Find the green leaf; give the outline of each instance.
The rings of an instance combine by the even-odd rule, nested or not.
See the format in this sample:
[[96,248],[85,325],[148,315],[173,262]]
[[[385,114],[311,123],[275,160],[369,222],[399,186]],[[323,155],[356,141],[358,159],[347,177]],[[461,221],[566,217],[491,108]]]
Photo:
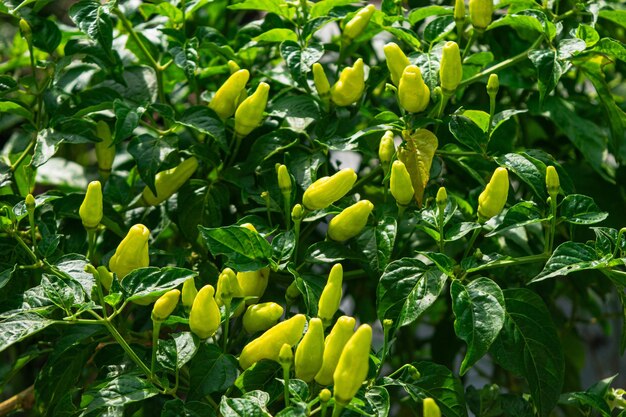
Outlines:
[[106,50],[111,50],[113,37],[112,31],[113,27],[112,22],[108,14],[108,10],[98,1],[94,0],[82,0],[70,7],[69,16],[80,29],[84,33],[92,39],[96,41]]
[[484,236],[489,237],[514,229],[528,225],[542,222],[548,220],[544,216],[538,205],[532,201],[523,201],[516,204],[507,211],[501,223],[491,232]]
[[274,399],[283,393],[283,384],[277,380],[282,377],[282,368],[277,362],[268,360],[261,360],[240,374],[235,382],[235,386],[241,391],[245,393],[260,389],[268,393],[271,399]]
[[538,77],[540,97],[540,101],[543,102],[546,96],[552,92],[557,85],[562,75],[566,72],[568,65],[559,58],[556,50],[544,49],[542,50],[534,50],[529,53],[529,58],[536,68]]
[[600,269],[608,267],[608,263],[613,256],[609,253],[600,259],[594,247],[583,243],[569,241],[560,245],[556,249],[546,264],[543,270],[529,282],[532,283],[542,281],[549,278],[560,276],[564,276],[574,272],[592,269]]
[[307,73],[311,71],[311,66],[318,61],[323,56],[324,50],[323,44],[315,43],[310,43],[303,50],[299,44],[291,40],[286,40],[281,44],[280,49],[282,55],[288,67],[293,80],[301,84],[306,82],[305,78]]
[[40,130],[37,136],[36,143],[31,164],[35,168],[42,166],[44,164],[55,154],[62,143],[88,143],[98,141],[89,137],[80,135],[73,133],[64,133],[51,128]]
[[528,31],[535,32],[538,34],[544,33],[544,28],[541,22],[534,16],[519,14],[508,14],[491,23],[487,29],[487,31],[500,27],[509,26],[519,32]]
[[192,359],[200,346],[199,341],[191,332],[183,332],[171,334],[172,339],[166,340],[159,340],[157,355],[157,359],[160,365],[172,371],[179,369]]
[[626,10],[621,10],[619,9],[615,10],[605,9],[600,11],[598,15],[602,18],[606,19],[622,27],[626,28]]
[[429,267],[417,259],[403,258],[389,264],[381,277],[377,287],[377,313],[380,320],[392,319],[398,328],[414,321],[429,307],[434,303],[443,289],[448,277],[436,267]]
[[390,405],[390,399],[388,391],[383,387],[378,386],[374,386],[368,389],[365,393],[365,397],[367,401],[374,411],[375,413],[374,415],[378,417],[386,417],[389,415]]
[[559,401],[560,404],[576,406],[584,412],[589,408],[600,412],[603,417],[611,417],[611,410],[607,402],[607,395],[616,375],[602,380],[601,380],[586,390],[579,392],[572,392],[561,394]]
[[312,317],[317,315],[319,299],[326,283],[326,278],[316,274],[304,274],[300,275],[292,266],[288,267],[289,272],[293,275],[298,289],[302,295],[305,306],[307,310],[307,314]]
[[190,390],[187,398],[199,400],[210,394],[223,391],[232,386],[237,377],[238,371],[238,363],[234,356],[228,354],[224,354],[217,346],[213,345],[201,344],[197,353],[189,365]]
[[483,147],[487,144],[487,136],[484,130],[479,127],[476,123],[466,116],[457,114],[452,116],[449,126],[449,130],[458,141],[469,148],[477,152],[482,152]]
[[135,375],[129,374],[123,374],[93,389],[86,392],[83,396],[83,400],[90,401],[86,404],[80,404],[85,407],[84,414],[89,412],[106,408],[113,408],[117,407],[122,408],[128,404],[145,400],[159,394],[159,389],[148,381]]
[[508,289],[503,291],[506,305],[505,323],[499,335],[494,342],[490,350],[496,362],[509,371],[522,376],[527,380],[534,403],[540,416],[548,416],[556,404],[563,385],[564,369],[564,361],[562,348],[549,311],[539,296],[527,289]]
[[468,285],[464,285],[457,280],[452,281],[451,287],[452,307],[456,318],[454,325],[456,334],[468,344],[467,351],[460,368],[460,375],[464,375],[470,367],[486,354],[504,324],[504,297],[500,288],[493,280],[483,277],[471,281]]
[[155,298],[174,288],[184,283],[187,279],[195,277],[197,273],[187,269],[182,268],[170,267],[159,268],[153,267],[135,269],[127,275],[121,283],[121,285],[127,297],[127,301],[137,300],[148,296],[152,298]]
[[207,403],[196,401],[183,401],[179,399],[175,399],[167,402],[163,405],[163,410],[160,417],[212,417],[216,416],[215,410]]
[[219,141],[226,141],[226,135],[223,122],[219,118],[212,110],[205,106],[192,106],[184,111],[183,115],[181,117],[177,122],[178,124],[189,127],[201,133],[207,134]]
[[452,15],[453,11],[452,7],[448,6],[430,5],[432,6],[427,6],[413,9],[408,15],[408,19],[411,25],[414,25],[419,22],[429,17],[433,16],[448,15]]
[[365,260],[368,269],[378,274],[382,273],[390,261],[395,241],[397,230],[397,226],[395,218],[391,217],[385,217],[378,222],[374,227],[368,226],[356,237],[355,242],[360,258]]
[[213,256],[224,255],[228,258],[226,265],[231,267],[240,272],[258,270],[269,265],[274,266],[274,262],[271,258],[272,254],[272,248],[265,238],[258,233],[252,231],[240,226],[235,225],[216,228],[209,228],[198,226],[200,233]]
[[25,118],[31,121],[33,117],[32,112],[27,109],[21,105],[17,103],[9,101],[2,101],[0,104],[0,114],[5,113],[15,114]]
[[199,232],[198,225],[209,227],[219,227],[222,223],[222,210],[228,207],[229,190],[218,182],[212,183],[203,180],[191,179],[178,191],[177,203],[178,225],[182,234],[191,242],[196,242]]
[[25,339],[53,324],[55,322],[33,313],[18,313],[7,318],[0,322],[0,353],[12,345]]
[[588,225],[597,223],[603,221],[608,217],[608,213],[601,211],[592,198],[584,195],[576,194],[570,194],[564,198],[560,206],[560,214],[563,219],[569,223],[581,225]]
[[245,0],[239,3],[229,5],[228,8],[232,10],[257,10],[264,11],[277,14],[277,15],[288,18],[292,18],[288,8],[288,4],[280,0]]
[[509,153],[501,157],[497,158],[497,162],[502,166],[507,168],[514,173],[531,188],[534,193],[541,201],[545,201],[547,198],[547,194],[545,182],[545,165],[541,162],[524,154],[513,153]]
[[270,415],[258,402],[248,398],[232,398],[222,397],[222,401],[220,403],[220,412],[223,417],[269,417]]
[[293,30],[285,28],[273,28],[253,38],[254,41],[259,42],[270,42],[268,43],[282,42],[287,40],[297,42],[298,38],[297,34]]
[[114,143],[116,144],[120,143],[132,135],[133,132],[138,125],[141,117],[145,111],[145,108],[141,107],[132,107],[117,98],[113,103],[116,119],[114,131]]
[[134,138],[128,143],[128,151],[133,157],[137,164],[137,170],[141,178],[156,196],[157,192],[155,186],[155,177],[157,173],[161,171],[164,164],[171,155],[177,155],[177,138],[173,136],[159,137],[144,134]]
[[310,14],[312,18],[318,18],[316,17],[326,16],[333,8],[352,4],[355,3],[351,0],[322,0],[311,5]]

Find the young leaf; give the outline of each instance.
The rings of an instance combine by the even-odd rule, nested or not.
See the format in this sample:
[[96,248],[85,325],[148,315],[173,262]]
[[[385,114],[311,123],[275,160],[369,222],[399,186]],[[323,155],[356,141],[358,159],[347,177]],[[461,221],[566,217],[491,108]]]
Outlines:
[[271,259],[272,253],[272,248],[265,238],[258,233],[247,229],[247,228],[235,225],[217,228],[209,228],[198,226],[200,233],[213,256],[224,255],[228,258],[227,264],[239,272],[258,270],[269,265],[273,266],[276,263]]

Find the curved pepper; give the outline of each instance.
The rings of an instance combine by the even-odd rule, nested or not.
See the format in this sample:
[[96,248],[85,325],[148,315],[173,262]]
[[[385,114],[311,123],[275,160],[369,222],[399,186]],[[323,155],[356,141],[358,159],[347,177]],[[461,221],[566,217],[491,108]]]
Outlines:
[[149,267],[149,262],[148,243],[150,236],[150,232],[148,228],[141,224],[135,224],[129,231],[125,237],[118,246],[114,254],[109,261],[109,268],[111,272],[117,274],[118,278],[122,279],[130,272],[138,268]]
[[470,20],[472,24],[476,29],[484,31],[491,22],[492,18],[493,10],[493,0],[469,0],[469,10]]
[[390,181],[390,191],[399,206],[406,206],[414,199],[414,190],[412,184],[410,175],[407,170],[406,165],[397,159],[392,165]]
[[198,293],[194,300],[189,316],[189,325],[192,332],[202,339],[206,339],[214,334],[220,326],[221,317],[219,308],[214,298],[215,291],[213,286],[207,285],[198,291]]
[[414,65],[409,65],[404,70],[401,77],[398,88],[398,97],[401,107],[408,112],[417,113],[425,110],[429,103],[430,99],[430,90],[423,80],[420,68]]
[[325,339],[322,365],[314,380],[321,385],[331,385],[333,382],[333,376],[342,351],[348,341],[354,333],[354,329],[356,321],[353,317],[345,316],[341,316],[334,325],[330,333]]
[[166,200],[174,194],[194,173],[198,166],[198,160],[194,157],[190,157],[177,166],[171,169],[157,173],[155,180],[156,196],[148,186],[144,188],[142,196],[144,201],[151,206],[155,206]]
[[495,171],[485,189],[480,195],[478,199],[479,204],[478,209],[479,220],[483,221],[483,222],[499,214],[503,209],[507,199],[509,186],[508,173],[506,168],[499,167]]
[[329,222],[328,229],[328,237],[333,240],[339,242],[344,242],[358,235],[362,231],[366,224],[369,216],[375,206],[369,200],[362,200],[346,208]]
[[445,94],[451,94],[456,90],[462,79],[463,71],[460,51],[457,43],[450,41],[445,44],[442,51],[442,56],[440,66],[440,76],[441,88]]
[[108,291],[109,291],[112,284],[113,279],[113,275],[111,273],[105,266],[102,265],[97,267],[97,270],[99,277],[101,285]]
[[232,74],[218,90],[209,104],[209,106],[220,118],[225,119],[235,114],[237,107],[237,103],[241,93],[245,90],[245,86],[249,79],[249,71],[245,69],[239,70]]
[[263,120],[263,115],[267,104],[270,86],[267,83],[261,82],[254,93],[243,101],[236,110],[235,115],[235,132],[239,138],[243,138],[253,131],[256,127],[260,125]]
[[349,43],[360,35],[364,30],[368,24],[372,16],[376,9],[374,5],[368,5],[368,6],[361,8],[356,14],[350,21],[346,23],[343,32],[343,38],[345,43]]
[[327,282],[318,301],[318,317],[322,320],[325,327],[326,327],[331,323],[334,316],[339,307],[342,295],[343,268],[341,264],[335,264],[330,271]]
[[110,130],[109,126],[105,121],[101,120],[97,122],[96,129],[96,136],[102,140],[99,142],[95,143],[96,158],[99,172],[103,179],[107,179],[111,173],[112,167],[116,154],[116,150]]
[[363,324],[358,328],[354,334],[348,341],[341,354],[335,371],[333,375],[334,383],[334,396],[336,401],[340,404],[345,405],[350,402],[366,379],[369,367],[369,354],[371,346],[372,334],[372,330],[369,325]]
[[174,289],[167,292],[157,299],[153,307],[151,317],[153,321],[157,321],[161,322],[166,320],[176,307],[178,303],[181,294],[178,289]]
[[383,171],[387,174],[392,159],[396,151],[395,146],[394,139],[394,135],[392,131],[386,131],[380,141],[378,153],[380,162],[383,168]]
[[324,106],[325,110],[328,110],[329,105],[330,101],[330,91],[331,87],[327,77],[321,64],[316,62],[312,67],[313,76],[314,80],[314,84],[321,100]]
[[423,416],[426,417],[441,417],[441,412],[439,406],[438,406],[433,398],[425,398],[423,401]]
[[320,369],[322,365],[324,349],[324,328],[322,322],[319,318],[314,318],[309,321],[308,329],[302,340],[296,349],[295,358],[295,371],[296,377],[306,382],[311,382]]
[[341,198],[348,193],[356,181],[357,177],[356,173],[350,168],[345,168],[331,176],[323,177],[317,180],[306,189],[303,196],[303,205],[309,210],[317,210],[325,208]]
[[404,70],[406,67],[410,65],[410,61],[401,49],[396,43],[391,42],[386,44],[383,49],[386,59],[387,66],[389,70],[392,82],[394,85],[398,86]]
[[239,363],[242,369],[247,369],[255,363],[263,359],[268,359],[277,361],[281,349],[284,344],[291,346],[295,345],[300,341],[306,321],[306,317],[302,314],[297,314],[291,318],[280,323],[272,327],[260,336],[249,343],[244,347],[239,358]]
[[103,211],[102,192],[101,183],[98,181],[93,181],[88,184],[87,192],[84,199],[79,209],[79,213],[83,226],[87,229],[95,229],[99,224],[103,216]]
[[276,324],[278,320],[283,314],[283,308],[279,304],[272,302],[263,303],[252,305],[248,307],[243,317],[243,326],[246,331],[251,334],[261,331],[265,331]]
[[360,58],[354,63],[353,67],[344,68],[340,74],[338,81],[333,86],[331,89],[331,100],[338,106],[345,107],[357,102],[361,97],[365,88],[364,73],[364,65],[363,60]]

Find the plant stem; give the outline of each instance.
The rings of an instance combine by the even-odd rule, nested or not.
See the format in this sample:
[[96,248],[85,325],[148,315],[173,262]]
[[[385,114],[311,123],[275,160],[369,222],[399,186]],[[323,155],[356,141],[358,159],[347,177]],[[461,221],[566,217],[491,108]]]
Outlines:
[[157,382],[152,372],[146,365],[138,356],[135,352],[128,344],[115,327],[109,320],[103,320],[102,322],[114,338],[123,349],[135,363],[148,377],[151,382],[155,383]]
[[89,259],[92,263],[93,261],[92,257],[93,257],[95,252],[96,234],[96,229],[94,228],[95,229],[89,228],[91,229],[87,229],[88,239],[88,246],[87,259]]
[[289,407],[289,388],[290,366],[288,366],[282,365],[283,370],[284,388],[284,396],[285,408]]
[[156,363],[156,356],[158,344],[159,334],[160,333],[161,321],[156,320],[152,320],[153,322],[152,348],[151,360],[150,373],[153,374]]
[[225,302],[225,319],[224,324],[223,345],[223,350],[225,354],[227,353],[227,349],[229,332],[230,312],[231,308],[231,303],[229,299],[228,302]]
[[556,216],[557,206],[556,195],[554,198],[550,197],[550,208],[551,212],[550,229],[549,240],[548,253],[552,253],[554,245],[554,241],[556,229]]
[[482,228],[482,225],[480,228],[474,229],[474,231],[469,241],[463,256],[463,258],[466,258],[469,254],[475,242],[475,241],[479,234]]
[[545,253],[541,254],[527,256],[518,258],[508,259],[493,262],[489,264],[480,266],[473,268],[468,269],[465,273],[470,273],[482,270],[507,266],[546,261],[550,255]]
[[335,402],[333,410],[332,417],[339,417],[343,411],[344,405]]

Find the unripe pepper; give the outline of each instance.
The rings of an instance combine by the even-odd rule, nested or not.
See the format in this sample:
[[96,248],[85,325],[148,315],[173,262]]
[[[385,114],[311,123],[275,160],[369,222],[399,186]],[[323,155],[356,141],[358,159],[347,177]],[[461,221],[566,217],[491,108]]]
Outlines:
[[110,130],[109,126],[105,121],[101,120],[97,122],[96,129],[96,136],[102,140],[99,142],[95,143],[96,158],[99,172],[102,178],[107,179],[111,173],[112,167],[116,154],[116,150]]
[[270,271],[268,267],[255,271],[237,272],[237,280],[242,296],[246,298],[246,304],[252,304],[257,302],[263,295],[267,287]]
[[228,68],[231,75],[235,73],[241,69],[239,65],[234,61],[233,60],[229,60],[227,63]]
[[86,229],[95,229],[99,224],[103,216],[103,211],[102,192],[101,183],[98,181],[93,181],[88,184],[87,192],[84,199],[79,209],[79,214],[83,224]]
[[247,369],[255,363],[263,359],[268,359],[277,361],[281,349],[284,344],[291,346],[295,345],[300,341],[306,321],[306,317],[302,314],[297,314],[291,318],[280,323],[274,326],[257,338],[246,345],[243,349],[239,359],[239,363],[242,369]]
[[321,390],[318,396],[321,403],[327,403],[332,398],[332,394],[330,390],[326,388],[325,388]]
[[364,75],[364,65],[363,61],[360,57],[354,64],[353,67],[344,68],[340,74],[338,81],[333,86],[331,89],[331,100],[338,106],[345,107],[357,102],[361,97],[365,88]]
[[473,26],[480,31],[484,31],[489,25],[491,23],[493,11],[493,0],[469,0],[469,8],[470,20]]
[[32,30],[30,26],[26,20],[24,19],[20,19],[19,24],[20,31],[22,35],[29,45],[31,45],[32,39]]
[[366,224],[369,216],[375,206],[369,200],[362,200],[346,208],[329,222],[328,229],[328,237],[333,240],[339,242],[344,242],[358,235],[362,231]]
[[261,331],[264,331],[275,325],[283,313],[283,308],[279,304],[272,302],[268,302],[259,304],[250,305],[247,309],[243,317],[243,326],[246,331],[251,334]]
[[485,189],[480,195],[478,199],[479,204],[478,209],[479,220],[485,221],[499,214],[503,209],[507,199],[509,186],[508,173],[506,168],[499,167],[495,171]]
[[182,302],[186,311],[190,310],[193,304],[195,298],[198,292],[195,285],[195,278],[189,278],[183,283],[182,294]]
[[297,298],[301,295],[300,291],[297,286],[295,279],[287,288],[285,294],[285,298],[288,304],[293,304]]
[[560,180],[557,172],[554,166],[548,166],[546,170],[546,185],[548,193],[554,200],[559,193],[560,187]]
[[399,83],[398,90],[398,97],[401,107],[408,112],[417,113],[425,110],[429,103],[430,99],[430,90],[423,80],[420,68],[414,65],[409,65],[404,70]]
[[438,208],[442,213],[445,208],[446,208],[448,200],[447,192],[445,188],[446,187],[440,187],[437,193],[436,198],[436,203],[438,207]]
[[348,193],[356,181],[357,177],[356,173],[350,168],[345,168],[329,177],[322,177],[309,186],[305,191],[303,197],[303,205],[309,210],[317,210],[325,208],[341,198]]
[[145,203],[151,206],[155,206],[166,200],[174,194],[194,173],[198,166],[198,160],[194,157],[190,157],[177,166],[171,169],[157,173],[155,180],[156,196],[148,186],[144,188],[142,196]]
[[249,71],[244,69],[243,70],[239,70],[232,74],[218,90],[209,104],[209,106],[220,118],[225,119],[235,114],[238,99],[242,91],[245,91],[245,86],[249,79]]
[[285,370],[285,367],[288,371],[291,366],[293,361],[293,357],[294,357],[292,348],[289,344],[285,343],[280,349],[278,357],[278,361]]
[[387,174],[392,158],[396,151],[395,147],[394,138],[394,133],[391,131],[386,131],[381,140],[379,145],[379,149],[378,153],[380,162],[383,168],[384,173]]
[[425,398],[423,401],[423,417],[441,417],[441,412],[439,406],[438,406],[433,398]]
[[455,91],[462,79],[463,71],[460,51],[457,43],[450,41],[445,44],[442,51],[442,56],[440,66],[440,77],[441,87],[445,95],[446,94],[451,94]]
[[334,325],[330,333],[325,339],[323,359],[322,365],[314,380],[321,385],[331,385],[333,382],[333,375],[342,352],[346,344],[353,334],[356,321],[353,317],[345,316],[341,316]]
[[325,327],[329,325],[339,307],[342,295],[343,268],[341,264],[335,264],[330,271],[327,282],[318,301],[318,317],[322,320]]
[[280,190],[283,195],[289,197],[292,188],[292,184],[290,175],[286,166],[282,164],[280,164],[277,169],[278,184]]
[[102,266],[98,266],[97,270],[99,277],[101,285],[108,291],[109,291],[112,284],[113,279],[113,275],[111,273],[105,266],[101,265]]
[[319,318],[314,318],[309,321],[309,325],[306,333],[302,339],[296,350],[295,357],[295,371],[296,377],[306,382],[311,382],[322,366],[324,347],[324,328],[322,322]]
[[256,127],[260,125],[263,120],[263,114],[267,104],[270,86],[267,83],[261,82],[254,93],[243,101],[236,110],[235,115],[235,132],[239,138],[243,138],[253,131]]
[[390,181],[390,191],[399,206],[406,206],[414,199],[414,190],[412,185],[411,178],[404,163],[396,159],[392,165]]
[[499,89],[499,79],[498,75],[494,73],[489,76],[487,84],[487,92],[490,97],[494,97],[496,96]]
[[212,285],[206,285],[198,291],[198,293],[194,300],[189,316],[189,325],[192,332],[202,339],[206,339],[214,334],[220,326],[221,317],[219,308],[214,298],[215,291]]
[[291,212],[291,217],[294,222],[300,222],[304,216],[304,208],[299,204],[295,204]]
[[372,334],[372,330],[369,325],[363,324],[357,330],[347,343],[342,352],[335,371],[333,375],[334,383],[334,395],[335,399],[339,404],[346,405],[352,400],[367,377],[369,366],[369,354],[371,346]]
[[174,289],[167,292],[160,297],[154,304],[151,316],[152,320],[160,322],[165,321],[174,310],[175,309],[180,297],[180,292],[178,289]]
[[312,67],[313,77],[315,86],[321,101],[323,105],[325,110],[328,110],[330,101],[330,91],[331,87],[327,77],[321,64],[316,62]]
[[345,43],[349,43],[360,35],[364,30],[368,24],[372,16],[376,9],[374,5],[369,5],[359,10],[356,14],[350,21],[346,23],[343,32],[343,39]]
[[243,297],[243,293],[239,285],[235,272],[230,268],[225,268],[220,274],[216,286],[215,299],[218,305],[218,306],[229,305],[232,299],[235,298]]
[[404,70],[406,67],[410,65],[410,61],[404,53],[396,43],[391,42],[384,46],[384,52],[386,59],[387,66],[389,70],[392,82],[394,85],[398,86]]
[[25,198],[25,204],[28,212],[34,212],[36,207],[36,201],[35,197],[31,194],[29,193]]
[[453,13],[454,19],[457,23],[457,24],[462,23],[464,22],[466,14],[465,1],[466,0],[455,0],[454,11]]
[[138,268],[149,267],[149,262],[148,243],[150,236],[150,232],[148,228],[141,224],[135,224],[129,231],[125,237],[118,246],[114,254],[109,261],[109,267],[110,271],[116,274],[120,280],[124,278],[130,272]]

